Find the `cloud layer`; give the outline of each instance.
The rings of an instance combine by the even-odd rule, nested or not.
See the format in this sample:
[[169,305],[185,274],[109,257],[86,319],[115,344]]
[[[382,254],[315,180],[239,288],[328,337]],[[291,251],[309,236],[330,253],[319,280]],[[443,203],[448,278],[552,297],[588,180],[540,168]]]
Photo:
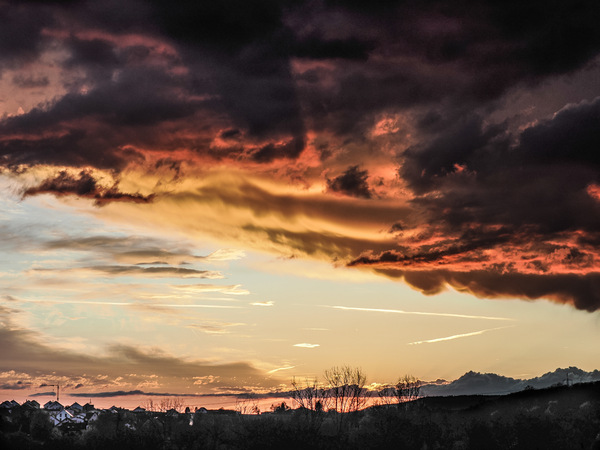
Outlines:
[[101,355],[93,355],[48,345],[41,334],[19,327],[13,319],[17,311],[0,305],[0,317],[4,325],[0,331],[0,343],[3,349],[3,357],[0,367],[0,380],[7,381],[1,389],[37,389],[50,382],[60,382],[61,388],[69,390],[69,395],[77,395],[78,391],[87,390],[85,396],[90,396],[89,391],[139,390],[143,386],[169,386],[191,395],[199,390],[194,381],[201,378],[207,380],[204,392],[209,393],[239,391],[241,386],[257,390],[273,388],[276,384],[274,380],[248,362],[242,362],[218,364],[208,361],[183,359],[170,355],[159,349],[139,348],[133,345],[112,343]]
[[[449,287],[483,297],[545,298],[591,312],[600,308],[598,293],[600,224],[600,177],[597,152],[600,145],[600,86],[596,83],[600,48],[599,13],[593,2],[497,2],[474,0],[467,5],[449,1],[417,2],[386,1],[371,5],[346,0],[185,2],[177,8],[164,1],[82,2],[5,2],[0,8],[0,108],[0,168],[26,199],[43,194],[54,195],[85,210],[91,202],[96,214],[108,220],[149,223],[193,236],[208,235],[220,240],[290,257],[316,258],[375,272],[405,282],[429,295]],[[158,267],[155,263],[180,264],[196,256],[157,248],[141,254],[115,247],[116,265],[82,265],[78,269],[109,275],[209,277],[193,268]],[[140,263],[155,267],[125,266]]]

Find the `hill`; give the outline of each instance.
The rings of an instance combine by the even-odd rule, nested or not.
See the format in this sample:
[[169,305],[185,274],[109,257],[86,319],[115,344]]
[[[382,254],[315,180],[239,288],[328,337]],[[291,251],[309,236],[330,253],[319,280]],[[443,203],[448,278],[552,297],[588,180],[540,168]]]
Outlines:
[[576,367],[559,368],[552,372],[545,373],[541,376],[528,379],[517,379],[503,376],[492,373],[481,373],[470,371],[459,378],[449,383],[425,383],[421,389],[421,395],[428,396],[485,395],[502,395],[522,391],[528,387],[543,389],[554,385],[587,383],[596,381],[600,381],[600,370],[587,372]]

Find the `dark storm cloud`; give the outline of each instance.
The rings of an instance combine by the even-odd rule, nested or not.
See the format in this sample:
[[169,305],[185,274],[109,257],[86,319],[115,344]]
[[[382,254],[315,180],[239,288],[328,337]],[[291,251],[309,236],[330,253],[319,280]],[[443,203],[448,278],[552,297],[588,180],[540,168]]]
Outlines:
[[86,93],[68,93],[53,103],[37,107],[25,114],[7,118],[0,122],[0,131],[4,136],[0,143],[0,154],[4,155],[10,165],[40,163],[77,166],[91,166],[120,170],[129,162],[142,158],[139,152],[131,149],[131,145],[146,148],[172,148],[179,145],[178,136],[160,132],[160,125],[165,122],[188,118],[193,115],[202,102],[183,98],[170,77],[156,70],[142,70],[133,68],[121,72],[118,80],[98,84]]
[[[410,148],[405,152],[401,175],[418,195],[414,203],[427,208],[436,219],[453,228],[472,223],[487,224],[502,224],[513,227],[513,233],[528,227],[530,232],[551,233],[580,229],[595,232],[600,225],[600,204],[588,193],[589,185],[600,182],[598,150],[600,146],[600,97],[592,101],[568,106],[553,117],[527,128],[516,138],[510,135],[503,125],[484,126],[481,118],[476,117],[454,126],[423,146]],[[429,191],[437,191],[435,196],[428,196]]]
[[557,302],[570,304],[579,309],[592,312],[600,309],[600,273],[590,273],[586,275],[570,274],[556,274],[542,275],[515,273],[502,273],[491,271],[483,271],[457,272],[441,270],[417,271],[409,271],[381,268],[378,272],[391,278],[403,279],[410,285],[428,295],[437,294],[449,286],[461,292],[467,292],[483,298],[494,298],[503,297],[527,299],[534,299],[547,298]]
[[41,34],[43,28],[53,23],[52,17],[47,8],[43,7],[36,9],[29,8],[23,5],[13,4],[1,4],[0,7],[0,49],[0,75],[3,69],[10,68],[15,68],[33,60],[38,56],[44,45],[44,41]]
[[316,60],[325,59],[350,59],[367,60],[369,52],[375,47],[371,43],[358,40],[357,38],[328,40],[318,36],[312,36],[294,43],[291,49],[291,54],[296,57],[303,58],[308,58]]
[[518,150],[519,156],[529,162],[536,164],[563,164],[570,165],[579,164],[583,166],[591,165],[596,169],[600,164],[600,96],[590,102],[583,102],[578,105],[571,105],[558,112],[552,119],[528,128],[524,130],[521,136]]
[[85,198],[90,198],[95,200],[95,204],[100,206],[108,203],[117,201],[139,203],[147,203],[153,201],[154,195],[145,196],[138,193],[131,194],[120,192],[116,184],[108,188],[100,186],[92,174],[86,171],[81,171],[77,177],[70,174],[65,171],[61,171],[55,177],[47,179],[37,186],[26,189],[23,194],[24,197],[49,193],[57,196],[72,195]]
[[[596,265],[600,225],[599,124],[600,99],[569,106],[547,120],[533,114],[520,116],[502,103],[508,97],[591,66],[600,53],[600,9],[594,1],[446,1],[271,0],[173,3],[160,0],[109,2],[14,2],[0,8],[0,57],[0,69],[17,68],[35,61],[50,47],[66,55],[57,61],[65,93],[17,116],[6,115],[0,119],[0,159],[16,172],[34,164],[110,169],[116,174],[129,165],[174,172],[174,181],[185,176],[179,153],[187,152],[183,167],[232,161],[242,169],[297,159],[315,142],[322,166],[305,169],[306,185],[329,173],[328,191],[347,195],[315,198],[311,205],[291,195],[277,195],[250,185],[235,189],[202,187],[186,196],[197,203],[226,204],[285,219],[314,214],[337,223],[341,216],[358,229],[379,220],[389,239],[378,243],[312,230],[287,230],[259,223],[242,224],[245,231],[310,255],[329,253],[333,260],[348,259],[370,267],[420,265],[420,271],[405,272],[410,284],[436,265],[452,265],[445,273],[459,273],[460,265],[478,263],[516,273],[510,280],[536,285],[539,276],[558,277],[574,292],[568,295],[553,281],[551,291],[498,289],[498,295],[549,296],[590,309],[583,300],[586,275],[553,273],[557,270],[590,272]],[[100,204],[115,200],[147,202],[153,198],[100,186],[87,169],[74,176],[63,172],[26,191],[26,196],[44,192],[93,198]],[[368,175],[379,172],[358,169],[372,155],[373,164],[400,164],[398,184],[411,199],[407,211],[392,212],[387,205],[370,207],[389,186],[369,185]],[[14,89],[51,88],[37,72],[35,76],[22,74],[12,77]],[[403,118],[382,137],[373,132],[387,115]],[[433,291],[442,283],[461,286],[456,277],[438,282],[431,276]],[[472,285],[497,287],[490,279]],[[186,195],[173,194],[174,203]],[[358,203],[352,196],[372,200]]]
[[368,182],[368,170],[361,171],[358,165],[350,167],[342,174],[332,179],[328,179],[328,187],[330,191],[342,193],[351,196],[362,198],[371,198],[371,193]]
[[48,77],[43,75],[38,77],[30,74],[28,75],[19,74],[14,76],[12,81],[14,85],[18,86],[18,87],[27,89],[34,88],[44,87],[49,85],[49,81]]
[[[99,84],[93,89],[83,94],[70,93],[48,106],[36,108],[29,113],[5,119],[2,127],[3,133],[23,133],[30,129],[40,132],[64,122],[88,116],[110,125],[126,127],[133,126],[154,125],[163,121],[179,119],[191,115],[198,103],[184,98],[179,98],[173,78],[163,73],[149,69],[143,71],[133,68],[119,73],[118,81]],[[156,86],[161,86],[160,92],[152,92]]]
[[[186,1],[173,8],[172,2],[130,0],[117,2],[49,2],[9,3],[3,9],[0,55],[5,64],[35,59],[47,43],[61,44],[70,54],[61,64],[66,71],[82,70],[85,78],[65,85],[70,92],[53,102],[18,117],[4,119],[0,127],[4,136],[0,150],[11,163],[79,165],[121,169],[130,158],[116,151],[127,146],[168,150],[185,147],[209,154],[208,141],[222,131],[217,123],[206,124],[206,139],[164,135],[160,125],[179,123],[181,132],[196,129],[187,121],[200,110],[212,111],[212,117],[225,117],[251,141],[222,156],[235,158],[246,157],[265,164],[280,158],[296,159],[306,146],[306,128],[335,132],[343,137],[359,138],[372,124],[376,114],[391,108],[405,108],[447,100],[456,105],[480,105],[497,98],[510,87],[522,82],[538,83],[544,76],[576,70],[596,56],[600,40],[598,9],[593,2],[502,2],[470,1],[468,5],[451,2],[380,2],[370,5],[354,1],[326,1],[278,0],[205,2]],[[316,62],[325,60],[332,64],[295,72],[292,61]],[[146,41],[124,44],[125,33],[136,34]],[[159,42],[174,46],[176,53],[160,50]],[[187,69],[176,76],[167,68],[176,66]],[[85,95],[79,92],[85,82],[92,84]],[[57,136],[42,136],[58,129]],[[325,81],[334,77],[334,86]],[[202,97],[211,101],[192,100]]]
[[229,0],[221,2],[185,2],[185,7],[173,8],[170,3],[162,1],[151,2],[155,7],[157,24],[169,36],[181,43],[180,47],[189,65],[203,74],[208,70],[212,79],[211,86],[207,87],[204,79],[195,79],[196,88],[207,89],[220,98],[215,107],[229,116],[237,127],[246,129],[249,136],[260,139],[267,139],[285,137],[292,140],[292,145],[283,146],[272,144],[262,148],[252,157],[259,162],[268,162],[278,158],[295,158],[304,148],[304,127],[300,112],[300,108],[289,64],[289,48],[294,39],[282,22],[283,11],[290,2],[267,0],[248,2],[237,0]]
[[480,117],[475,116],[446,127],[428,142],[410,148],[402,155],[403,163],[400,174],[416,195],[412,202],[420,211],[427,211],[430,226],[416,240],[398,238],[398,246],[387,251],[362,256],[351,262],[352,266],[367,265],[393,277],[399,277],[425,293],[436,293],[448,286],[484,297],[548,298],[590,311],[599,309],[596,237],[600,222],[600,202],[592,190],[600,180],[597,152],[600,146],[600,98],[565,107],[552,117],[525,128],[518,136],[513,136],[505,125],[486,125]]
[[249,2],[241,0],[226,0],[219,2],[200,2],[189,0],[179,2],[178,7],[174,8],[171,2],[160,0],[150,0],[150,4],[155,6],[155,19],[163,28],[167,34],[177,39],[195,44],[211,44],[226,50],[234,52],[254,41],[267,39],[282,28],[281,14],[284,7],[294,1],[264,0]]
[[[372,57],[362,64],[338,62],[337,69],[314,69],[303,74],[303,80],[311,80],[302,92],[310,106],[309,118],[316,118],[314,126],[334,129],[344,135],[364,133],[371,121],[370,116],[391,107],[402,108],[421,105],[432,106],[441,99],[467,109],[485,104],[498,98],[510,88],[523,83],[537,84],[550,75],[567,73],[584,65],[597,55],[600,47],[600,32],[597,26],[600,16],[592,1],[576,2],[501,2],[471,1],[466,4],[446,1],[422,2],[390,2],[371,4],[341,1],[328,3],[333,8],[318,10],[325,18],[313,24],[313,28],[334,23],[336,32],[371,44],[369,53]],[[333,73],[336,78],[338,89],[317,85],[320,80],[327,80]],[[307,13],[304,20],[317,19]]]

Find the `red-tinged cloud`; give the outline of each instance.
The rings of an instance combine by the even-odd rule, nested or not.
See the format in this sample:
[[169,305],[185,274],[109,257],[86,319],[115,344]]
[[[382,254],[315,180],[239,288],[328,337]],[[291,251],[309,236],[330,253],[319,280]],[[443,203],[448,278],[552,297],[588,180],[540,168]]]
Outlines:
[[81,171],[76,177],[63,170],[54,177],[44,180],[40,185],[26,189],[23,193],[23,197],[44,194],[52,194],[58,196],[73,195],[84,198],[94,199],[95,204],[99,206],[112,202],[123,202],[146,203],[150,202],[155,198],[153,194],[145,196],[138,193],[133,194],[120,192],[117,184],[107,188],[100,185],[90,172],[86,171]]
[[[7,2],[0,11],[0,70],[16,98],[31,99],[0,117],[0,167],[18,181],[41,166],[56,173],[25,190],[25,196],[47,193],[93,200],[106,216],[134,222],[142,220],[290,256],[327,259],[338,264],[401,271],[403,279],[427,293],[447,285],[479,295],[551,299],[588,310],[597,309],[595,296],[584,302],[585,287],[598,271],[600,158],[600,101],[597,83],[600,52],[600,10],[592,3],[522,1],[514,4],[475,0],[468,7],[444,0],[430,3],[392,1],[369,3],[350,0],[182,2],[178,8],[162,1],[81,2]],[[113,184],[101,184],[99,173],[111,173]],[[491,281],[508,280],[505,290]],[[213,175],[231,171],[229,180]],[[548,289],[537,288],[545,278]]]
[[517,298],[529,300],[544,298],[560,303],[570,304],[578,309],[594,312],[600,309],[600,298],[598,294],[600,286],[600,272],[589,273],[584,275],[576,274],[555,274],[543,275],[475,270],[468,272],[456,272],[444,270],[404,271],[382,265],[375,270],[382,275],[395,279],[402,279],[411,286],[427,295],[434,295],[450,287],[460,292],[466,292],[482,298]]

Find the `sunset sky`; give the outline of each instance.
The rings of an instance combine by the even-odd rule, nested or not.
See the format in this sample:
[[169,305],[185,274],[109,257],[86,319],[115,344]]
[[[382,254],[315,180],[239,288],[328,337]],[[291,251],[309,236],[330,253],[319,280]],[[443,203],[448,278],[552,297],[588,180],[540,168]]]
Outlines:
[[292,377],[315,377],[333,365],[362,366],[370,383],[389,383],[408,373],[425,380],[453,379],[470,370],[531,378],[560,367],[600,368],[600,17],[597,1],[388,1],[332,0],[116,1],[0,1],[0,398],[47,401],[56,383],[67,400],[113,393],[211,394],[286,391]]

